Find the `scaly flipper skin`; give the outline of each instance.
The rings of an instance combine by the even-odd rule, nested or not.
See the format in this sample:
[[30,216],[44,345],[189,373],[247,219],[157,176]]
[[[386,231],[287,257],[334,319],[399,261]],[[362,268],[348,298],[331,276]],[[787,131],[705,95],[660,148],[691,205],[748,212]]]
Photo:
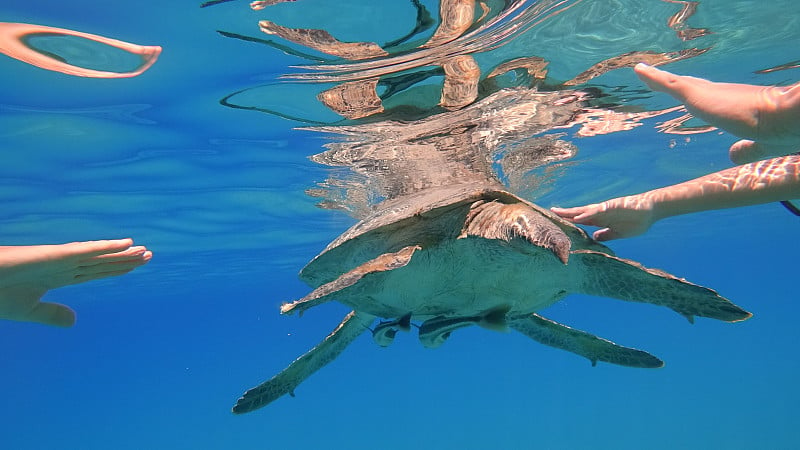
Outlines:
[[571,352],[588,358],[594,366],[598,360],[624,366],[642,368],[659,368],[664,365],[663,361],[648,353],[640,350],[621,346],[612,342],[579,330],[574,329],[542,317],[536,314],[527,314],[509,318],[508,323],[511,328],[542,344]]
[[351,311],[344,319],[336,329],[315,347],[297,359],[282,371],[269,380],[245,392],[233,408],[232,412],[238,414],[246,413],[263,407],[287,393],[292,395],[295,388],[312,374],[339,356],[344,349],[369,327],[376,317],[362,312]]
[[735,322],[749,319],[753,315],[718,294],[714,290],[690,283],[660,270],[647,268],[636,262],[589,250],[572,251],[570,261],[584,266],[584,276],[581,291],[587,294],[637,302],[650,303],[668,307],[686,317],[692,322],[695,315],[730,322]]
[[548,249],[566,265],[568,262],[571,240],[558,226],[523,202],[507,204],[494,201],[490,202],[479,201],[472,204],[459,238],[470,236],[477,236],[489,239],[498,239],[509,241],[517,236],[536,246]]
[[385,253],[374,259],[369,261],[342,275],[334,281],[325,284],[316,289],[303,298],[294,302],[285,304],[281,306],[281,314],[289,314],[297,310],[302,313],[304,310],[322,303],[329,300],[328,296],[333,293],[340,291],[355,284],[367,274],[391,270],[406,266],[410,261],[415,251],[420,250],[421,246],[406,246],[399,251],[392,253]]

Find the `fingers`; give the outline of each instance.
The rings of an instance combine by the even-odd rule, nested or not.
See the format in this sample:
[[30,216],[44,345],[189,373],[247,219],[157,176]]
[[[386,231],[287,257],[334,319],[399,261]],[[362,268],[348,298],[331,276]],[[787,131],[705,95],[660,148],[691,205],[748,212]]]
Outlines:
[[140,259],[144,257],[145,253],[150,252],[143,246],[132,246],[124,249],[120,251],[106,252],[99,254],[95,254],[90,257],[83,258],[80,262],[81,265],[88,265],[109,263]]
[[87,258],[91,258],[102,255],[121,252],[130,248],[133,244],[133,240],[129,238],[123,239],[89,241],[64,244],[65,249],[72,256]]
[[579,215],[584,211],[585,207],[562,208],[556,207],[551,207],[550,210],[557,215],[565,219],[570,220]]
[[725,108],[720,111],[715,111],[721,108],[714,103],[726,99],[722,96],[732,94],[730,86],[721,83],[717,83],[701,78],[674,74],[639,62],[634,68],[636,74],[651,90],[666,93],[684,104],[689,112],[707,121],[711,124],[726,129],[726,124],[714,119],[718,116],[725,117],[731,113],[724,113]]
[[652,91],[664,92],[682,101],[686,99],[683,93],[684,83],[682,82],[685,77],[679,76],[663,70],[658,69],[643,63],[639,63],[633,68],[636,74]]
[[91,264],[78,267],[73,280],[71,284],[76,284],[97,279],[121,275],[129,272],[149,262],[152,258],[152,252],[144,250],[142,252],[131,255],[115,256],[100,260],[95,264]]
[[586,225],[595,225],[595,219],[597,212],[602,211],[602,205],[597,204],[568,208],[559,208],[555,207],[551,208],[551,211],[563,218],[574,223]]
[[25,321],[34,322],[52,326],[69,327],[73,326],[75,322],[75,312],[67,306],[59,304],[43,302],[38,304],[35,308],[31,310],[27,316],[20,319]]

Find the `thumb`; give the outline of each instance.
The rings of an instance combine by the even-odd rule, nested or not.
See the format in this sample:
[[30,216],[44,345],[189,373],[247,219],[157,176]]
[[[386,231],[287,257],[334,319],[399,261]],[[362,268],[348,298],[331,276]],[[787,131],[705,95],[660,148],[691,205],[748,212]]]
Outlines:
[[599,241],[606,241],[620,238],[619,234],[615,231],[609,228],[604,228],[594,232],[592,236],[594,240]]
[[754,162],[765,159],[788,155],[793,153],[797,150],[796,146],[768,144],[754,141],[746,139],[742,139],[732,144],[729,150],[729,156],[731,161],[735,164],[745,164]]

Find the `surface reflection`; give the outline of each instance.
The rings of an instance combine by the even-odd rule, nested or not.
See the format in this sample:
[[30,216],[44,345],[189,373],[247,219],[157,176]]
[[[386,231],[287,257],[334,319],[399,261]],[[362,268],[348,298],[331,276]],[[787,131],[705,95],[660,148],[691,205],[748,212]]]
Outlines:
[[[549,178],[536,170],[547,166],[546,173],[552,176],[564,161],[574,156],[578,150],[573,143],[560,138],[563,134],[542,134],[548,131],[571,124],[587,102],[587,95],[579,91],[538,92],[530,89],[517,88],[500,90],[468,107],[409,122],[387,120],[363,124],[307,128],[346,137],[325,145],[328,151],[312,156],[312,160],[325,165],[350,169],[336,173],[309,193],[322,199],[325,207],[345,210],[360,218],[378,202],[394,199],[430,188],[458,184],[479,183],[496,188],[503,187],[502,176],[510,174],[514,184],[544,187]],[[493,167],[498,164],[505,168],[501,174]]]

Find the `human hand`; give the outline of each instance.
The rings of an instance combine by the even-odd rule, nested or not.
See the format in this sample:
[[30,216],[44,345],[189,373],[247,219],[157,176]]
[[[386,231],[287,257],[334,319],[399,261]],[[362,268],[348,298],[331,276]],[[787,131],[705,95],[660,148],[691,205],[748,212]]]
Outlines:
[[602,228],[595,231],[592,236],[596,241],[603,241],[636,236],[645,233],[656,220],[653,210],[653,204],[646,197],[638,196],[628,196],[614,199],[595,204],[570,208],[564,208],[552,207],[551,211],[570,222]]
[[58,326],[72,326],[75,321],[75,312],[65,305],[40,301],[48,290],[64,286],[127,273],[148,262],[153,254],[142,246],[132,246],[132,239],[115,240],[79,242],[57,245],[15,246],[0,246],[0,319],[34,322]]

